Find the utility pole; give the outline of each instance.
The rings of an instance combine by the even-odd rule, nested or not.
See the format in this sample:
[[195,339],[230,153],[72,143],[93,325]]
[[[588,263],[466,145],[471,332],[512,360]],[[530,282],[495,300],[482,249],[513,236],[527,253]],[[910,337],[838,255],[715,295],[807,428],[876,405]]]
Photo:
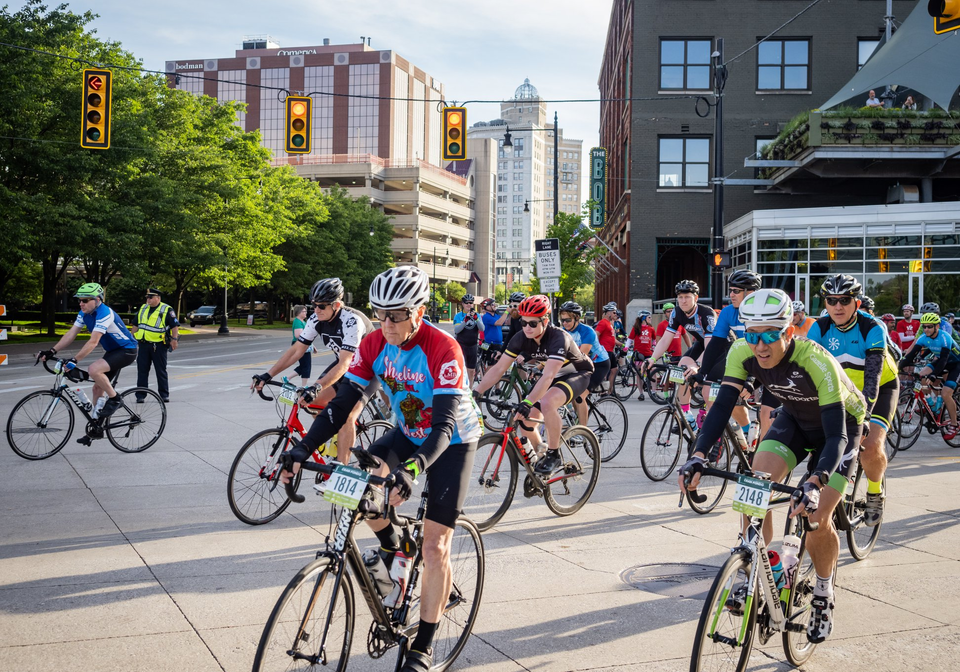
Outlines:
[[[724,181],[723,142],[723,90],[725,85],[727,74],[724,62],[724,38],[717,38],[716,50],[712,54],[715,60],[714,70],[715,90],[714,174],[713,180],[714,198],[713,243],[711,252],[722,250],[724,245],[723,230],[724,205],[723,200]],[[714,309],[719,311],[722,307],[723,289],[723,269],[718,266],[714,266],[712,272],[712,290],[711,294]]]

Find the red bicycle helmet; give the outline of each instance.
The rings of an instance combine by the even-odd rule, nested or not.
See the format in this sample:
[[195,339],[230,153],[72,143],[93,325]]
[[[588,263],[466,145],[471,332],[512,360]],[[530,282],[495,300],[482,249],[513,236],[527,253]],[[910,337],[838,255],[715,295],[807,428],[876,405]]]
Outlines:
[[524,299],[518,306],[518,311],[521,317],[543,317],[550,314],[551,310],[550,299],[544,295],[534,295]]

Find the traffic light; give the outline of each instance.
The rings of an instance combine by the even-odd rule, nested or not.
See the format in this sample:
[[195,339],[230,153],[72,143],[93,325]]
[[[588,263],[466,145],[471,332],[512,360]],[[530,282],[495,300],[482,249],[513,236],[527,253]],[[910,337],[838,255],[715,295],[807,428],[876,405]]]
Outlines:
[[108,149],[110,145],[111,113],[112,105],[112,72],[108,70],[92,69],[84,69],[83,74],[83,110],[81,146],[90,149]]
[[443,134],[443,160],[449,161],[466,160],[466,107],[444,107],[443,112],[442,130]]
[[723,269],[731,267],[731,256],[729,252],[721,251],[715,251],[711,256],[711,265],[717,268]]
[[290,153],[309,153],[311,148],[312,99],[310,97],[288,96],[285,100],[286,115],[285,152]]
[[928,12],[934,19],[934,32],[937,34],[945,33],[960,28],[960,0],[929,0],[928,5]]

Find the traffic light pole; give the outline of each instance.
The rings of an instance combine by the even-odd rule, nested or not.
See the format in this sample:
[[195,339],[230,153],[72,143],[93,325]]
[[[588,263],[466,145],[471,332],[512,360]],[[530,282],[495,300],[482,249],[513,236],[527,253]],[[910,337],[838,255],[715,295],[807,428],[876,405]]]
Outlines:
[[[714,144],[714,176],[713,181],[714,199],[713,240],[711,254],[722,250],[724,245],[723,232],[723,192],[724,188],[723,157],[723,91],[727,75],[724,63],[724,38],[717,38],[716,50],[713,54],[715,61],[714,73],[715,85],[715,121]],[[723,269],[718,266],[714,266],[712,272],[712,297],[713,307],[717,310],[722,309],[723,289]]]

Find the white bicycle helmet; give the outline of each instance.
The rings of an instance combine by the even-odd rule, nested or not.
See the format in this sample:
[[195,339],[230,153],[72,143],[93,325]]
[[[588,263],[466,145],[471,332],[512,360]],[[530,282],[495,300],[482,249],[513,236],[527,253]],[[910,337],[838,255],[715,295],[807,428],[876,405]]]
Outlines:
[[369,298],[372,308],[382,310],[393,310],[405,308],[414,309],[429,302],[430,291],[429,276],[416,266],[399,266],[387,270],[375,277],[369,289]]
[[761,289],[746,297],[739,307],[739,317],[746,327],[765,326],[783,328],[790,324],[793,313],[793,309],[788,295],[780,289]]
[[792,304],[792,308],[794,313],[806,313],[805,304],[801,301],[794,301]]

